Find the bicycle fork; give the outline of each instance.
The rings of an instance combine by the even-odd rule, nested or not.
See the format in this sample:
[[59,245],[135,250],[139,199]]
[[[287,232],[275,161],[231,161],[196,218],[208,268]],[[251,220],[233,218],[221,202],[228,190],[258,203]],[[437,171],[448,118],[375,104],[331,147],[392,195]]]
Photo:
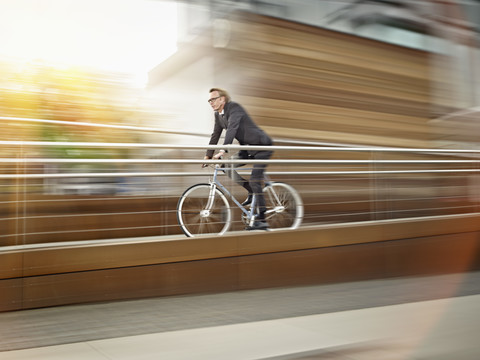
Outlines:
[[205,208],[200,211],[200,216],[203,217],[209,217],[215,200],[215,195],[216,187],[215,183],[211,183],[210,185],[210,189],[206,206],[205,207]]

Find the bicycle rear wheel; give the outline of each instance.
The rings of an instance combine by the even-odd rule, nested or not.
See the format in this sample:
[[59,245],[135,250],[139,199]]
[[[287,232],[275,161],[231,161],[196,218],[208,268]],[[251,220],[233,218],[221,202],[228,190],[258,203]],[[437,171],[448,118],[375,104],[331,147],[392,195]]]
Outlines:
[[229,229],[231,222],[231,211],[229,203],[226,197],[219,189],[215,189],[214,196],[210,205],[209,198],[212,187],[208,184],[197,184],[187,189],[180,198],[177,205],[177,219],[182,230],[186,236],[191,237],[199,235],[219,235],[223,234]]
[[292,186],[284,183],[277,182],[268,184],[263,190],[266,203],[266,217],[270,230],[281,229],[295,229],[301,224],[303,217],[303,203],[300,196]]

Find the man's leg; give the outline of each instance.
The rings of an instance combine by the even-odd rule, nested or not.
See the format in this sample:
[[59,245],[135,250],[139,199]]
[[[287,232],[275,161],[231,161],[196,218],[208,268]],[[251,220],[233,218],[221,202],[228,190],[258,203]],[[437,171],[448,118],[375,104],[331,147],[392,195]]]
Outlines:
[[[250,186],[256,196],[257,205],[259,209],[259,215],[257,219],[260,221],[264,221],[265,219],[266,204],[265,199],[263,193],[263,186],[264,172],[268,164],[255,164],[252,171],[250,179]],[[272,151],[261,151],[255,154],[254,159],[259,160],[268,160],[272,155]]]
[[[252,202],[251,201],[251,195],[253,191],[250,185],[249,181],[244,178],[236,171],[233,169],[246,165],[244,164],[233,164],[233,167],[227,167],[226,170],[226,174],[239,185],[245,188],[248,192],[249,196],[245,202],[244,201],[244,205],[247,205],[248,198],[250,200],[248,203]],[[236,159],[242,158],[237,155],[236,155],[231,158]]]

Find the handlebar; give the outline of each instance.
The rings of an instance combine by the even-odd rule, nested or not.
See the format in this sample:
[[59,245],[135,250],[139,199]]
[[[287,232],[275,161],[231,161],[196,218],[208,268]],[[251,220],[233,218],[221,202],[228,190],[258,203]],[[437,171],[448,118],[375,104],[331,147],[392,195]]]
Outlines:
[[[214,168],[219,168],[222,166],[219,164],[202,164],[202,168],[205,168],[210,166]],[[223,155],[222,157],[219,157],[218,160],[222,160],[223,159]]]

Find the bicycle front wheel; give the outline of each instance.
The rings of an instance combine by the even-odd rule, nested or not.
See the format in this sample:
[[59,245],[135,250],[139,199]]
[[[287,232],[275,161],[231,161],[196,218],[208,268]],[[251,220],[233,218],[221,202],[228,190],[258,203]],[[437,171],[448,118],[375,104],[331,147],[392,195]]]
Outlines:
[[300,196],[292,186],[284,183],[276,182],[265,186],[263,190],[267,208],[265,215],[271,230],[278,229],[294,229],[301,225],[303,217],[303,203]]
[[229,229],[231,222],[231,211],[228,200],[222,192],[216,188],[213,194],[213,198],[209,199],[211,191],[211,185],[207,184],[197,184],[187,189],[180,198],[177,205],[177,219],[182,230],[186,236],[191,237],[199,235],[219,235],[223,234]]

